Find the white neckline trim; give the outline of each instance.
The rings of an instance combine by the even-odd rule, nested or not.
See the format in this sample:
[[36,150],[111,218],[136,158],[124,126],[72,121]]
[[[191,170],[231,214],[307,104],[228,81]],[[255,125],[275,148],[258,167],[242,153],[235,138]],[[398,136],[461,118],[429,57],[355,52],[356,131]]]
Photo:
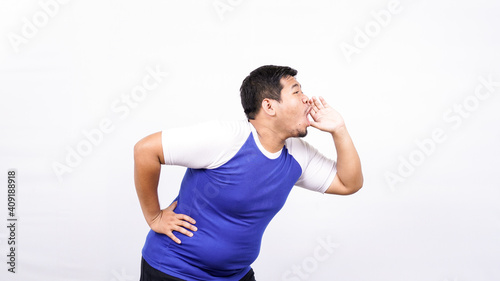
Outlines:
[[259,139],[258,134],[255,128],[251,122],[248,122],[249,125],[255,142],[260,151],[268,158],[271,159],[276,159],[281,155],[283,148],[278,151],[274,153],[272,153],[266,150],[262,145]]

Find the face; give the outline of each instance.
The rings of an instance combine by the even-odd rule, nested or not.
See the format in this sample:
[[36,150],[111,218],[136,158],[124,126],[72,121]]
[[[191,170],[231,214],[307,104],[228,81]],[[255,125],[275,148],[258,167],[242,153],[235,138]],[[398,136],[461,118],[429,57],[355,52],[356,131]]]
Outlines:
[[309,98],[302,92],[300,83],[293,77],[289,77],[287,78],[282,78],[281,83],[283,87],[281,91],[281,102],[277,103],[276,112],[278,118],[281,126],[287,133],[288,137],[303,137],[307,135],[307,127],[311,125],[308,117],[311,107],[309,103]]

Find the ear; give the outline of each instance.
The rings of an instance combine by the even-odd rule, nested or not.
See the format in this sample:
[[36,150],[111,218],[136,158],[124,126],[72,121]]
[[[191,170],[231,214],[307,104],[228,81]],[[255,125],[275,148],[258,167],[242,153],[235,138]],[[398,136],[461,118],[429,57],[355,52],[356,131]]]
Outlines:
[[270,116],[274,116],[276,115],[275,100],[267,98],[265,98],[262,102],[261,106],[261,110],[266,114]]

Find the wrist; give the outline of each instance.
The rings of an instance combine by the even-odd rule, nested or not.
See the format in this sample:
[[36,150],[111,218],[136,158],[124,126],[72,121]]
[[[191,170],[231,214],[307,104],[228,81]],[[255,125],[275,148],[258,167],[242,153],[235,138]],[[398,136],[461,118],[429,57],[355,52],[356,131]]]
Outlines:
[[342,125],[337,127],[331,131],[330,132],[334,138],[342,136],[347,134],[347,129],[345,125],[345,124]]
[[158,212],[152,213],[146,217],[146,221],[149,226],[150,226],[156,221],[161,218],[162,212],[161,210],[156,211]]

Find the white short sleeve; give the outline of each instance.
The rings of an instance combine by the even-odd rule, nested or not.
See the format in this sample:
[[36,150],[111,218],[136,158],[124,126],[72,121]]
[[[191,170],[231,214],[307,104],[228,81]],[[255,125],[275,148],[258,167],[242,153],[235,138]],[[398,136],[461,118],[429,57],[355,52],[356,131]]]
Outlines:
[[295,158],[302,168],[302,174],[298,180],[296,185],[304,188],[323,193],[325,192],[331,184],[336,174],[336,162],[333,160],[326,157],[304,140],[297,138],[291,138],[286,141],[287,148],[290,154]]
[[231,159],[238,151],[250,134],[249,122],[245,120],[233,122],[212,121],[201,123],[193,126],[163,130],[162,133],[162,143],[165,162],[166,165],[178,165],[190,168],[200,169],[204,168],[209,169],[213,169],[222,165]]

